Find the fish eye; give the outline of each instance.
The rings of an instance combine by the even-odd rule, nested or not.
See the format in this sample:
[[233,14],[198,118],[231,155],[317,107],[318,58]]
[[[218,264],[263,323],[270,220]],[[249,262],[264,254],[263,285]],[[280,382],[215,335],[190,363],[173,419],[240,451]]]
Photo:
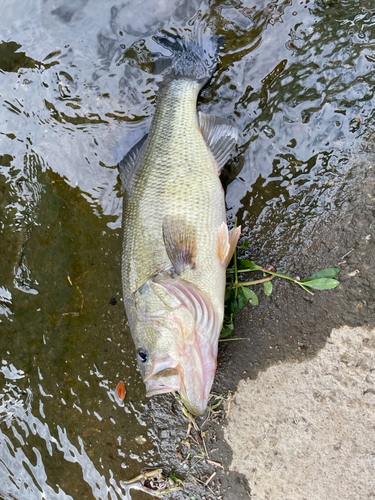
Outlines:
[[147,361],[148,357],[148,352],[144,349],[138,349],[137,354],[137,359],[141,362],[143,363]]

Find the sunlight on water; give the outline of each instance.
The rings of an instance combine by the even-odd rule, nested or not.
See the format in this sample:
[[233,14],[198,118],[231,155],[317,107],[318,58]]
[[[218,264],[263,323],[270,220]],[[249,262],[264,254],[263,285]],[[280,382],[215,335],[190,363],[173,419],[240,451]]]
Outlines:
[[[51,457],[55,455],[60,464],[64,459],[69,470],[69,464],[77,464],[74,468],[91,489],[94,497],[98,499],[113,498],[129,498],[128,489],[120,488],[113,476],[113,472],[109,470],[110,476],[108,481],[96,468],[86,452],[83,440],[78,436],[78,445],[74,447],[67,434],[67,430],[58,425],[53,429],[57,434],[56,438],[51,435],[48,425],[45,421],[44,406],[40,398],[39,403],[39,411],[40,419],[33,414],[31,404],[33,396],[30,387],[23,390],[16,385],[15,380],[25,377],[24,372],[16,369],[13,365],[7,366],[3,360],[2,374],[7,381],[1,397],[0,414],[0,421],[7,430],[12,429],[13,439],[2,433],[0,441],[0,453],[2,474],[8,475],[8,481],[2,481],[1,494],[8,498],[40,498],[42,494],[47,499],[68,499],[75,498],[65,492],[57,482],[53,488],[47,482],[47,472],[43,462],[42,454],[37,447],[33,446],[31,450],[27,447],[30,435],[39,436],[44,448]],[[48,397],[53,395],[44,394],[41,385],[39,390],[43,396]],[[23,448],[27,448],[27,453],[23,452]]]

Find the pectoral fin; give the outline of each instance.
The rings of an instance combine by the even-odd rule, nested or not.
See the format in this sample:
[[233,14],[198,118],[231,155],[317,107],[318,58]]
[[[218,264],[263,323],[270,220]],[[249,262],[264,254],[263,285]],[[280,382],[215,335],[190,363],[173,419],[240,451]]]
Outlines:
[[163,221],[163,239],[168,257],[178,275],[182,273],[184,269],[188,267],[192,269],[196,267],[197,248],[195,231],[192,227],[188,225],[184,219],[177,218],[170,216],[166,216]]
[[218,230],[218,256],[221,264],[226,268],[229,264],[234,252],[239,238],[241,233],[241,226],[234,228],[232,228],[229,232],[227,224],[223,221]]
[[234,148],[238,138],[238,129],[228,120],[199,112],[199,123],[201,132],[207,144],[217,163],[218,171],[219,175],[225,164],[228,160],[232,151]]

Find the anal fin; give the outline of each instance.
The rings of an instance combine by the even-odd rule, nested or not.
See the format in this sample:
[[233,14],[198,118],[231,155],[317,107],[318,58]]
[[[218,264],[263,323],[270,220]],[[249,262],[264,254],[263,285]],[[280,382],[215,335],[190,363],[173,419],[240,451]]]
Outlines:
[[167,254],[177,274],[180,275],[186,267],[194,269],[196,265],[197,250],[196,237],[194,229],[186,223],[184,219],[167,215],[163,220],[163,238]]
[[201,132],[207,144],[217,163],[218,171],[219,174],[229,158],[231,153],[235,146],[238,138],[238,130],[229,120],[213,116],[199,112],[199,124]]
[[231,259],[233,255],[239,238],[241,233],[241,226],[234,228],[232,228],[229,232],[227,224],[223,221],[218,230],[218,255],[220,262],[225,268],[228,266]]

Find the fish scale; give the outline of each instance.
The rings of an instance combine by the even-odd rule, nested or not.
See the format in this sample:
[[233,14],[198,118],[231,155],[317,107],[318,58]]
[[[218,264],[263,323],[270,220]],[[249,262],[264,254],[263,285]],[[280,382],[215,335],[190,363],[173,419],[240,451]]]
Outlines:
[[[184,218],[197,228],[198,246],[201,250],[199,254],[199,262],[202,266],[202,271],[198,273],[186,272],[186,279],[194,283],[208,293],[221,296],[225,272],[217,261],[217,233],[211,229],[217,227],[226,219],[223,191],[217,171],[217,167],[198,127],[196,104],[199,87],[198,83],[182,80],[176,80],[160,93],[153,123],[150,129],[147,147],[133,185],[133,191],[125,194],[123,213],[124,227],[123,270],[124,294],[128,296],[133,293],[159,268],[169,264],[162,237],[162,220],[167,215]],[[136,260],[128,257],[132,255],[137,255]]]

